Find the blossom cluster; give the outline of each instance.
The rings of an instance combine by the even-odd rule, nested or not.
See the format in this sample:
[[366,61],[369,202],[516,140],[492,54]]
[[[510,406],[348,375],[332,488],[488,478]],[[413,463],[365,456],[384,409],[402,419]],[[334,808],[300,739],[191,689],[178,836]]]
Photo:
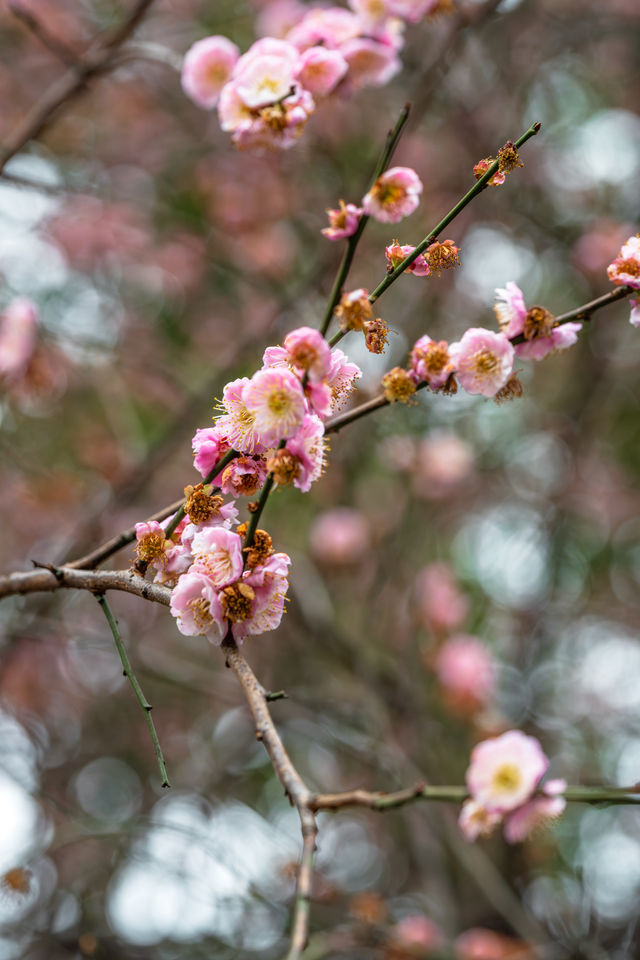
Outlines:
[[236,641],[276,628],[282,617],[287,586],[288,555],[274,552],[270,534],[258,529],[249,537],[247,524],[237,525],[238,511],[233,501],[225,502],[223,494],[234,498],[254,495],[270,475],[276,485],[293,485],[305,493],[322,473],[325,457],[324,420],[350,393],[361,370],[339,349],[332,350],[320,332],[306,326],[289,332],[281,346],[270,346],[263,355],[263,366],[250,378],[241,378],[227,383],[214,426],[197,430],[192,440],[195,467],[208,482],[185,488],[185,514],[167,539],[165,531],[171,521],[136,524],[137,563],[154,568],[156,581],[173,587],[170,607],[182,634],[207,636],[213,643],[221,643],[229,629]]
[[242,56],[238,47],[224,36],[210,36],[194,44],[185,55],[182,72],[182,88],[194,102],[206,109],[217,107],[220,124],[239,148],[289,148],[297,141],[318,101],[334,93],[347,94],[366,86],[380,86],[389,82],[402,68],[399,53],[403,46],[404,20],[414,23],[441,8],[442,0],[379,0],[375,4],[364,0],[351,0],[351,10],[338,7],[300,7],[299,19],[281,37],[267,36],[257,40]]
[[549,762],[536,738],[527,736],[515,729],[496,737],[483,741],[474,747],[466,777],[470,798],[464,803],[459,822],[465,837],[470,840],[489,835],[497,825],[503,822],[506,842],[513,843],[523,840],[538,826],[560,815],[567,804],[561,795],[567,787],[564,780],[551,780],[540,786]]

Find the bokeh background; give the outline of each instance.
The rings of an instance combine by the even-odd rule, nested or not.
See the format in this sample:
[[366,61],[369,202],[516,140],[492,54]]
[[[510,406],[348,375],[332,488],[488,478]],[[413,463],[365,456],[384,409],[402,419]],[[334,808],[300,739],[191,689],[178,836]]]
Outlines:
[[[189,103],[170,64],[134,56],[62,110],[44,137],[13,160],[0,184],[0,307],[23,294],[40,307],[39,350],[24,379],[1,392],[2,571],[73,557],[174,500],[194,477],[189,443],[229,379],[253,373],[267,344],[278,343],[292,326],[319,324],[342,249],[320,237],[327,207],[361,198],[387,130],[408,98],[415,108],[395,161],[416,168],[426,186],[420,210],[399,226],[369,224],[349,284],[371,288],[384,276],[384,244],[419,241],[471,184],[473,164],[540,119],[544,131],[523,149],[524,168],[470,205],[446,233],[461,247],[462,267],[438,279],[403,278],[380,303],[393,332],[386,356],[370,356],[354,335],[342,345],[365,371],[355,403],[376,394],[383,371],[400,362],[419,334],[455,340],[469,325],[493,326],[494,288],[516,280],[527,299],[559,314],[610,289],[604,268],[638,226],[640,155],[640,8],[636,0],[503,0],[492,15],[451,38],[453,19],[445,16],[407,30],[403,72],[389,85],[323,103],[294,150],[260,157],[235,152],[212,115]],[[272,707],[276,723],[304,778],[317,789],[397,789],[417,780],[461,784],[473,742],[514,726],[540,738],[554,774],[575,783],[633,784],[640,779],[640,386],[640,341],[623,302],[597,314],[574,349],[523,368],[524,399],[499,406],[476,396],[421,397],[416,406],[385,409],[333,437],[327,474],[306,496],[289,489],[272,496],[263,523],[293,560],[289,610],[280,628],[247,644],[246,653],[264,685],[290,694]],[[0,958],[275,958],[284,954],[300,830],[254,732],[240,691],[215,648],[179,633],[167,610],[121,594],[111,597],[137,674],[151,703],[173,786],[163,793],[146,727],[93,597],[66,594],[6,600],[0,605],[0,872]],[[460,837],[455,806],[421,804],[382,815],[354,810],[321,817],[309,958],[627,958],[639,953],[640,821],[635,808],[571,806],[554,828],[512,848],[500,836],[470,846]],[[137,39],[182,55],[201,36],[222,32],[244,48],[275,23],[283,4],[156,0]],[[0,141],[64,68],[3,5],[0,14]],[[31,0],[31,10],[76,51],[127,8],[107,0]],[[442,666],[442,648],[459,634],[477,639],[489,668],[473,667],[474,684],[453,689]],[[110,562],[127,567],[134,553],[129,547]]]

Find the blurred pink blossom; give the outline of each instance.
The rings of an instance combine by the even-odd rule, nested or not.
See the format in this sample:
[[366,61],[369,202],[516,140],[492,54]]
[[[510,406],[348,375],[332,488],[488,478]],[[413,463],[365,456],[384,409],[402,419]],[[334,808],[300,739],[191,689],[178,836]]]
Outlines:
[[524,941],[515,939],[484,928],[471,928],[456,939],[454,945],[454,952],[455,960],[533,960],[538,954],[537,949],[532,948]]
[[421,440],[418,446],[413,479],[413,488],[418,495],[429,500],[441,499],[451,494],[472,475],[474,467],[474,457],[472,447],[456,434],[444,431],[435,431]]
[[315,97],[323,97],[331,93],[349,69],[349,64],[338,50],[330,50],[317,46],[308,49],[301,54],[295,70],[296,77],[303,86]]
[[353,508],[345,507],[337,507],[320,514],[315,520],[309,534],[311,552],[315,558],[324,564],[331,565],[355,564],[362,561],[368,552],[371,545],[371,534],[369,522],[363,514]]
[[[397,243],[393,243],[385,248],[385,254],[388,272],[395,270],[403,260],[415,250],[415,246],[409,244],[401,245]],[[418,276],[427,276],[431,273],[430,268],[423,254],[419,254],[410,265],[406,267],[404,272]]]
[[31,300],[22,297],[13,299],[0,316],[0,377],[4,377],[9,381],[15,381],[23,377],[28,367],[36,346],[37,338],[38,310]]
[[434,665],[440,685],[454,706],[471,710],[478,709],[487,704],[493,696],[495,685],[495,668],[493,658],[484,644],[476,637],[462,634],[451,637],[440,647],[436,655]]
[[419,948],[419,956],[428,956],[431,951],[436,951],[444,947],[445,939],[443,933],[436,923],[422,914],[413,914],[403,918],[393,926],[390,932],[390,937],[393,943],[402,948]]
[[222,89],[231,77],[232,73],[240,54],[238,47],[224,36],[210,36],[195,43],[185,54],[182,72],[182,86],[186,94],[197,104],[206,109],[211,109],[216,106]]
[[448,564],[436,562],[428,565],[418,572],[415,579],[415,592],[419,617],[426,628],[437,634],[454,630],[460,627],[467,617],[469,604],[467,599],[459,588],[452,570]]
[[367,37],[359,37],[348,41],[340,46],[340,52],[348,65],[347,84],[350,89],[357,89],[367,86],[383,86],[401,71],[402,65],[393,46]]
[[466,782],[473,799],[490,811],[503,813],[514,810],[528,801],[537,787],[548,766],[548,761],[538,740],[514,729],[497,737],[482,741],[473,748],[469,767],[466,774]]

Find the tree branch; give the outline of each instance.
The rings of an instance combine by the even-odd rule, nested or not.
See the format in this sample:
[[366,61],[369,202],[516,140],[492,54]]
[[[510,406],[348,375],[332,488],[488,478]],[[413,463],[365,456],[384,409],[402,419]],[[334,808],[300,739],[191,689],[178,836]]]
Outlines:
[[0,174],[8,161],[23,149],[26,144],[40,135],[46,128],[62,106],[83,92],[89,80],[117,65],[113,55],[120,45],[126,41],[142,20],[153,0],[137,0],[127,18],[113,30],[98,38],[81,59],[76,61],[57,81],[52,84],[26,115],[9,136],[0,153]]
[[117,590],[127,592],[151,601],[170,605],[171,591],[168,587],[150,582],[129,570],[109,571],[96,571],[46,565],[36,563],[38,569],[28,572],[19,572],[0,577],[0,599],[7,596],[54,591],[60,589],[79,589],[101,594],[107,590]]

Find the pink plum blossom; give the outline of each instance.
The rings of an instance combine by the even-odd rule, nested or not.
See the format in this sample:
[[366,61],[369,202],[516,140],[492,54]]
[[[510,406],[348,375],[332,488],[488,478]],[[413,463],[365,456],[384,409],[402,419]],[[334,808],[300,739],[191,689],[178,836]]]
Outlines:
[[438,634],[459,628],[467,617],[469,605],[468,600],[460,590],[451,567],[447,563],[437,562],[426,566],[416,574],[414,589],[420,618],[426,628]]
[[471,754],[471,762],[466,774],[466,780],[472,799],[490,811],[501,813],[509,812],[521,806],[531,798],[548,766],[548,761],[537,739],[526,735],[517,730],[511,730],[498,737],[486,740],[476,745]]
[[291,561],[286,553],[274,553],[265,562],[244,573],[241,583],[250,588],[254,594],[250,615],[243,619],[232,622],[232,633],[237,642],[241,642],[247,636],[253,636],[275,629],[279,624],[282,618],[288,585],[287,569]]
[[247,410],[254,419],[254,428],[262,443],[268,446],[277,444],[280,439],[292,437],[301,426],[305,413],[305,399],[300,380],[290,370],[274,367],[268,367],[256,372],[243,390],[242,399]]
[[578,334],[582,328],[582,322],[570,322],[554,327],[549,337],[538,337],[515,345],[515,353],[518,358],[540,360],[552,352],[566,349],[576,343]]
[[302,18],[308,10],[307,5],[299,2],[299,0],[271,0],[258,14],[256,20],[256,29],[259,34],[265,37],[283,38]]
[[316,46],[308,49],[301,54],[295,70],[296,78],[314,97],[323,97],[331,93],[347,72],[349,64],[338,50],[331,50],[320,46]]
[[631,309],[630,316],[629,320],[632,326],[636,327],[640,327],[640,300],[630,299],[629,302]]
[[260,489],[267,477],[266,462],[263,457],[245,457],[236,458],[225,468],[220,477],[219,485],[222,493],[236,497],[241,496],[253,496]]
[[[350,89],[357,89],[367,86],[382,86],[389,82],[402,68],[402,64],[393,47],[368,37],[359,37],[348,41],[341,45],[340,51],[348,66],[347,82]],[[396,220],[388,220],[384,222],[396,222]]]
[[383,173],[363,199],[362,204],[365,213],[381,222],[392,223],[398,222],[413,213],[418,206],[423,187],[421,180],[413,169],[406,167],[394,167]]
[[529,946],[525,941],[506,936],[489,929],[475,927],[466,931],[455,939],[453,957],[457,960],[536,960],[540,952],[535,948]]
[[497,334],[483,328],[469,328],[458,343],[451,345],[451,352],[455,359],[457,370],[457,377],[462,387],[470,394],[478,394],[488,397],[494,396],[507,382],[513,373],[514,353],[513,346],[504,334]]
[[489,810],[481,804],[474,800],[466,800],[463,805],[459,817],[458,823],[465,838],[470,841],[474,841],[480,837],[486,837],[490,835],[498,824],[502,821],[502,813]]
[[[415,250],[415,246],[407,244],[403,245],[395,243],[385,248],[385,255],[387,263],[387,269],[389,273],[397,268],[401,262]],[[404,272],[418,276],[428,276],[431,272],[429,265],[423,254],[419,254],[410,265],[405,268]]]
[[300,327],[290,332],[285,338],[283,346],[287,353],[288,360],[297,373],[307,373],[311,380],[320,381],[328,376],[331,364],[331,350],[326,340],[318,330],[308,327]]
[[225,623],[221,605],[218,598],[218,594],[209,577],[199,571],[191,570],[181,576],[171,594],[170,607],[171,614],[176,618],[179,631],[188,636],[202,635],[207,637],[214,643],[219,644],[224,637]]
[[339,566],[359,563],[367,553],[371,544],[371,533],[370,526],[365,516],[355,509],[346,507],[337,507],[320,514],[313,523],[309,534],[311,551],[315,558],[323,564]]
[[413,346],[410,356],[410,367],[420,381],[426,381],[432,389],[436,390],[443,386],[456,369],[456,361],[455,354],[450,349],[446,341],[435,342],[427,335],[423,335]]
[[607,268],[608,277],[615,285],[627,285],[635,289],[640,289],[640,234],[629,238],[622,247],[618,256]]
[[234,78],[234,84],[236,92],[245,105],[251,109],[258,109],[281,100],[290,92],[294,82],[294,63],[289,58],[266,54],[251,57],[236,74]]
[[334,348],[331,355],[331,364],[328,376],[328,384],[332,393],[334,409],[342,405],[348,398],[355,388],[355,381],[362,376],[362,372],[356,363],[351,362],[345,354],[339,348]]
[[493,695],[495,686],[495,669],[493,659],[484,644],[474,636],[464,635],[456,635],[447,640],[439,649],[435,658],[434,667],[440,684],[444,691],[451,699],[453,705],[473,710],[488,703]]
[[255,415],[247,409],[243,397],[244,391],[251,381],[247,378],[240,378],[226,384],[223,393],[221,408],[226,413],[218,417],[215,428],[225,437],[230,446],[242,453],[251,454],[258,454],[264,452],[268,445],[264,443],[257,428]]
[[361,31],[361,24],[359,18],[352,12],[339,7],[321,8],[317,7],[309,10],[300,22],[290,30],[286,39],[293,44],[301,51],[318,44],[330,49],[340,48],[342,44],[358,36]]
[[200,473],[203,478],[207,476],[225,454],[231,448],[219,425],[210,427],[197,429],[192,441],[192,448],[194,455],[194,468]]
[[197,42],[189,50],[185,56],[182,71],[182,85],[185,92],[195,103],[206,109],[212,109],[217,103],[222,89],[229,80],[240,54],[236,45],[223,36],[211,36]]
[[334,241],[352,236],[356,232],[361,216],[363,212],[362,208],[350,203],[346,205],[343,200],[339,200],[339,209],[328,209],[327,213],[329,220],[330,226],[322,229],[322,234],[328,239]]
[[207,576],[215,587],[222,588],[232,583],[241,576],[243,568],[242,539],[238,534],[219,526],[207,526],[195,534],[191,542],[191,549],[194,559],[192,570]]
[[328,380],[317,382],[309,380],[305,388],[305,395],[310,412],[314,413],[323,420],[326,420],[332,411],[334,404],[334,398],[331,386],[329,384]]
[[38,312],[34,303],[26,298],[17,298],[12,300],[0,317],[0,375],[11,381],[19,380],[25,373],[36,346]]
[[302,492],[308,492],[312,483],[321,476],[325,462],[325,456],[324,425],[319,417],[314,415],[306,415],[300,428],[286,443],[285,448],[297,460],[299,472],[292,482]]
[[504,288],[496,288],[496,303],[494,308],[501,331],[506,337],[510,338],[523,334],[527,312],[522,291],[515,283],[510,281]]
[[[553,795],[551,796],[535,797],[509,814],[505,821],[504,828],[504,835],[507,843],[518,843],[528,838],[534,831],[548,824],[563,813],[566,807],[566,801],[563,796]],[[560,786],[558,792],[562,792],[566,787],[566,781],[551,781],[542,788],[545,792],[551,786],[557,782]]]

